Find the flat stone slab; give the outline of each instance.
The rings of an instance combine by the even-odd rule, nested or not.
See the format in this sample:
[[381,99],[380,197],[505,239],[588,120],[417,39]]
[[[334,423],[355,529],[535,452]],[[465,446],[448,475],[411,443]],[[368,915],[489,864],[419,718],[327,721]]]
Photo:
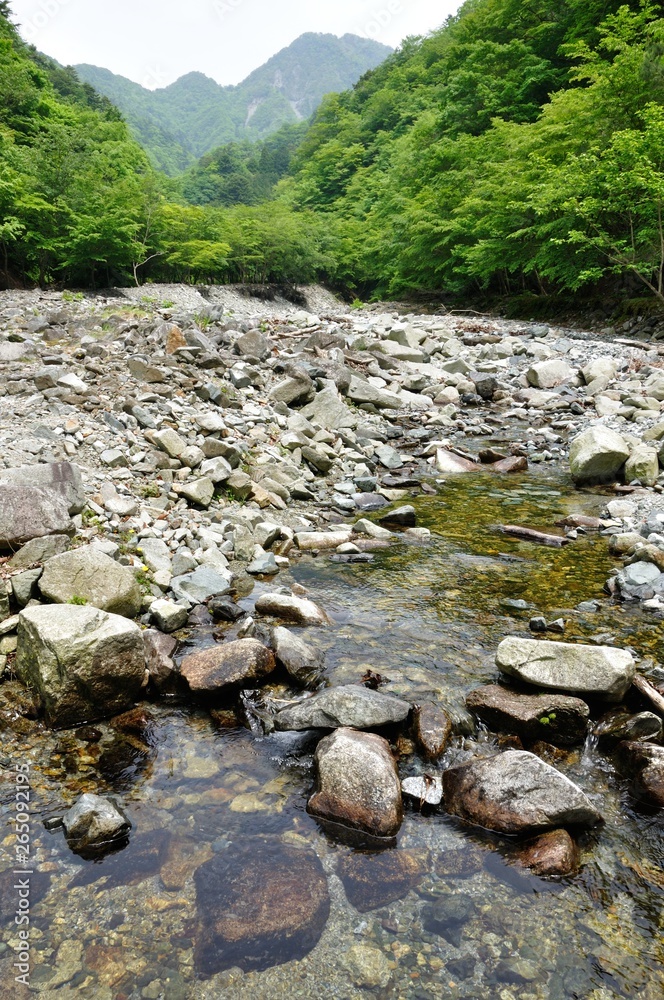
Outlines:
[[74,526],[69,514],[69,505],[62,495],[48,488],[24,485],[0,484],[0,551],[15,551],[23,544],[33,539],[51,535],[63,534],[70,535],[74,533]]
[[502,833],[513,834],[571,826],[593,826],[601,821],[601,815],[581,789],[560,772],[533,754],[523,751],[507,751],[489,758],[477,758],[447,770],[443,775],[444,798],[447,811],[475,825]]
[[60,494],[67,502],[70,515],[79,513],[84,509],[86,502],[86,497],[80,469],[76,464],[65,462],[43,463],[0,470],[0,484],[48,488]]
[[78,600],[105,611],[132,619],[139,613],[141,605],[141,592],[134,573],[93,546],[85,546],[54,557],[47,562],[39,582],[40,590],[44,597],[59,604],[66,604]]
[[310,698],[281,710],[275,717],[275,728],[281,731],[301,731],[309,729],[351,727],[357,729],[368,729],[403,722],[408,716],[412,707],[409,703],[359,685],[349,685],[328,689]]
[[590,695],[607,701],[620,702],[630,687],[635,675],[635,662],[630,652],[612,647],[589,646],[510,637],[500,644],[496,656],[497,667],[505,674],[535,686],[560,691]]

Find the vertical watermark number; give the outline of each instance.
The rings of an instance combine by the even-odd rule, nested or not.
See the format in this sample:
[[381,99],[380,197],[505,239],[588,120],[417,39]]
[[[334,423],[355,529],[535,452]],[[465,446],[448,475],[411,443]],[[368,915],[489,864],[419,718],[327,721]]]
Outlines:
[[13,946],[15,953],[14,969],[16,970],[15,981],[29,986],[31,964],[30,951],[30,877],[33,873],[31,855],[30,794],[30,764],[17,763],[15,771],[14,834],[15,847],[14,852],[14,890],[16,894],[16,908],[14,920],[16,928],[16,939]]

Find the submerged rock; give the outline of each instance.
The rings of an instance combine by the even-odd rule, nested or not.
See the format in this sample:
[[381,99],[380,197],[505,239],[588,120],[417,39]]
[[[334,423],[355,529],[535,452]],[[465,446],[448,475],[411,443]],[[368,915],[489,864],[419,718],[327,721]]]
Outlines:
[[272,651],[256,640],[249,638],[215,646],[186,656],[182,662],[180,672],[193,692],[219,692],[226,688],[262,679],[271,673],[276,665],[275,657]]
[[395,850],[376,853],[353,852],[342,857],[338,866],[338,873],[344,886],[348,900],[359,912],[365,913],[387,905],[392,902],[403,898],[420,884],[428,869],[428,852],[420,850]]
[[376,735],[345,728],[337,730],[319,743],[315,756],[317,776],[317,790],[308,802],[307,811],[319,820],[350,831],[355,831],[374,840],[393,839],[399,831],[403,817],[401,789],[396,764],[387,741]]
[[500,644],[496,657],[496,663],[502,672],[524,682],[553,690],[587,694],[609,701],[621,701],[632,684],[635,673],[635,662],[630,652],[613,647],[591,646],[509,637]]
[[368,729],[401,722],[406,719],[411,709],[411,704],[391,696],[382,694],[359,685],[348,685],[329,689],[281,710],[275,717],[275,728],[280,731],[350,727],[356,729]]
[[328,920],[330,904],[326,877],[318,857],[312,850],[294,848],[277,840],[249,837],[234,844],[199,867],[195,874],[198,921],[194,951],[196,970],[200,975],[211,976],[227,968],[238,967],[245,971],[260,970],[304,958],[318,942]]
[[68,844],[76,853],[97,852],[103,853],[104,849],[111,849],[128,836],[132,823],[112,799],[88,793],[80,797],[73,807],[63,817],[63,823]]
[[528,742],[544,739],[558,746],[570,746],[584,741],[587,734],[590,711],[587,705],[580,699],[547,693],[528,695],[515,692],[498,685],[488,685],[470,693],[465,701],[468,709],[475,714],[493,731],[513,733]]
[[62,605],[27,608],[20,613],[16,667],[18,677],[41,698],[47,721],[52,725],[66,726],[114,715],[130,707],[140,693],[145,674],[145,653],[142,633],[138,626],[124,618],[92,608]]
[[135,617],[141,609],[141,592],[134,573],[93,546],[86,546],[57,556],[49,560],[39,581],[40,590],[44,597],[59,604],[66,604],[73,601],[82,601],[96,608],[129,618]]
[[516,857],[520,864],[539,876],[555,876],[562,877],[571,875],[577,872],[580,866],[580,852],[578,846],[567,830],[560,829],[547,832],[519,847],[516,852]]
[[472,919],[476,910],[476,904],[473,898],[465,894],[446,894],[425,906],[422,917],[424,926],[426,930],[442,937],[457,948],[461,945],[464,926]]
[[283,665],[291,677],[299,684],[306,687],[320,682],[324,666],[324,654],[310,646],[299,637],[284,627],[276,627],[272,632],[273,647],[278,661]]
[[578,786],[558,771],[534,755],[524,751],[508,751],[489,758],[477,758],[447,770],[443,775],[445,806],[448,812],[476,825],[499,832],[510,834],[541,830],[563,826],[593,826],[601,821],[602,816]]
[[625,741],[618,746],[618,759],[621,769],[632,778],[632,790],[637,797],[659,808],[664,808],[664,747],[644,742]]

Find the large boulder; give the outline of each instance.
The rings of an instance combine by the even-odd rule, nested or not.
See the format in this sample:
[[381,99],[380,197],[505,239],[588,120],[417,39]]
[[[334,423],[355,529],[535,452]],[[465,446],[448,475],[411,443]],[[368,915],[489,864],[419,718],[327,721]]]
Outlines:
[[227,968],[238,967],[245,971],[260,970],[304,958],[317,944],[326,925],[330,907],[327,880],[320,861],[313,850],[285,844],[275,838],[245,837],[197,868],[195,877],[198,923],[194,951],[196,970],[200,975],[211,976]]
[[274,670],[276,663],[274,653],[257,640],[247,638],[219,645],[186,656],[182,662],[180,671],[193,692],[220,692],[227,688],[260,680],[267,676]]
[[0,484],[46,488],[57,493],[66,501],[70,515],[80,513],[86,505],[86,498],[80,469],[76,465],[66,462],[54,462],[0,470]]
[[446,770],[443,776],[445,806],[448,812],[477,826],[507,834],[517,834],[569,826],[593,826],[601,821],[601,815],[580,788],[564,775],[535,755],[524,751],[507,751],[492,757],[474,759]]
[[49,560],[39,581],[39,586],[43,596],[59,604],[66,604],[75,601],[82,601],[96,608],[129,618],[135,617],[140,612],[142,596],[139,585],[133,572],[93,546],[85,546],[57,556]]
[[644,486],[654,486],[658,479],[660,471],[658,453],[654,448],[649,447],[645,444],[640,444],[630,455],[625,465],[624,478],[627,483],[638,481]]
[[502,672],[523,682],[547,689],[588,695],[608,701],[620,702],[632,684],[635,673],[635,661],[628,651],[610,647],[579,645],[514,637],[508,637],[499,646],[496,656],[496,664]]
[[341,728],[368,729],[403,722],[408,716],[412,707],[409,703],[359,685],[348,685],[328,689],[320,693],[281,710],[275,717],[275,728],[281,731],[300,731],[317,728]]
[[357,424],[357,415],[348,407],[340,396],[336,388],[332,386],[317,393],[312,403],[308,404],[301,412],[303,416],[329,430],[341,430],[354,428]]
[[403,807],[400,782],[395,761],[387,741],[376,735],[344,728],[337,730],[319,743],[315,754],[317,789],[310,799],[307,808],[309,813],[321,821],[334,827],[356,832],[362,836],[377,841],[394,838],[400,829],[403,817]]
[[466,700],[467,707],[472,712],[493,731],[512,733],[529,742],[544,740],[557,746],[571,746],[584,741],[587,734],[590,711],[587,705],[580,699],[548,693],[528,694],[517,693],[499,685],[488,685],[470,693]]
[[145,652],[142,634],[138,626],[124,618],[89,607],[55,605],[27,608],[20,613],[19,620],[16,671],[20,679],[41,698],[47,721],[54,726],[69,726],[90,720],[112,716],[129,708],[140,694],[145,675]]
[[185,603],[194,604],[203,603],[211,598],[225,595],[231,592],[232,573],[224,572],[205,566],[201,566],[193,572],[176,577],[171,582],[171,589],[177,600]]
[[551,359],[534,364],[527,372],[527,378],[530,385],[539,389],[552,389],[570,380],[574,375],[572,369],[561,359]]
[[329,624],[330,620],[324,611],[310,600],[294,596],[270,592],[260,596],[255,605],[256,612],[282,619],[301,626],[323,626]]
[[630,446],[618,433],[600,424],[588,429],[573,439],[570,446],[569,460],[571,473],[574,480],[580,483],[600,483],[610,481],[616,478],[630,455]]
[[23,544],[33,539],[58,534],[70,535],[74,533],[74,525],[69,514],[69,505],[62,495],[50,489],[28,485],[16,485],[0,484],[0,551],[14,551]]
[[292,678],[299,684],[305,687],[319,683],[321,679],[324,665],[324,654],[305,643],[303,639],[284,627],[273,628],[272,635],[273,647],[278,661],[282,664]]

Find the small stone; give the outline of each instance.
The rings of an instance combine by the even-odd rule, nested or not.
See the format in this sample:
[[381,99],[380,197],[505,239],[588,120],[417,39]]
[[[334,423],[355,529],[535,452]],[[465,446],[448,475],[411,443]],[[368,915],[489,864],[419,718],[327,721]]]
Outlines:
[[188,618],[188,613],[187,609],[170,601],[164,600],[157,600],[150,607],[150,616],[157,628],[166,633],[174,632],[182,628],[186,625]]
[[393,525],[401,527],[415,527],[417,522],[416,512],[414,507],[408,505],[392,510],[380,518],[380,525]]
[[420,777],[410,777],[402,780],[402,791],[405,796],[417,802],[420,806],[425,805],[435,807],[441,804],[443,796],[443,792],[442,777],[436,776],[425,775]]
[[131,823],[113,800],[90,793],[86,793],[80,797],[76,803],[62,818],[68,843],[72,849],[78,853],[94,850],[95,852],[110,849],[120,840],[125,839],[131,828]]
[[472,897],[464,894],[446,894],[425,906],[422,917],[423,924],[426,930],[442,937],[457,948],[460,946],[465,925],[471,920],[475,913],[476,905]]
[[342,961],[348,972],[354,985],[361,988],[371,989],[382,988],[387,986],[392,976],[392,972],[389,965],[387,957],[377,948],[367,945],[354,945],[345,952]]

